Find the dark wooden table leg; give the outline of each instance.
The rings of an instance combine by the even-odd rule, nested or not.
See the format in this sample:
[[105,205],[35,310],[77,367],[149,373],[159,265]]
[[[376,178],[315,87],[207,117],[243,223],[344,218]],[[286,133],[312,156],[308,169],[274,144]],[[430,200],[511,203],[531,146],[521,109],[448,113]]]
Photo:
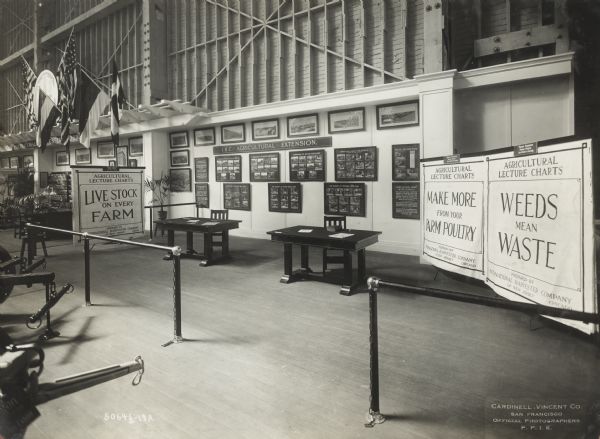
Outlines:
[[309,246],[307,245],[301,245],[301,266],[302,270],[309,273],[313,271],[309,268]]
[[213,237],[212,233],[204,233],[204,253],[200,263],[201,266],[208,266],[212,262],[213,256]]
[[352,258],[352,254],[349,250],[344,250],[344,256],[343,254],[344,264],[344,282],[340,290],[340,294],[345,295],[350,295],[353,283],[353,275]]
[[[167,233],[167,244],[170,248],[174,246],[174,236],[175,232],[173,229],[169,229]],[[163,257],[163,260],[172,260],[172,255],[169,253]],[[164,226],[163,228],[163,233],[164,231]]]
[[358,250],[357,254],[358,276],[358,282],[362,282],[365,280],[366,276],[366,250],[364,249],[360,249],[362,250]]
[[229,256],[229,234],[228,230],[224,230],[222,233],[222,254],[223,258],[228,258]]
[[188,254],[192,254],[196,253],[193,247],[193,232],[189,231],[187,232],[186,233],[186,251]]
[[279,281],[282,283],[288,283],[293,282],[292,274],[293,262],[293,251],[292,253],[293,248],[291,243],[284,243],[284,274]]

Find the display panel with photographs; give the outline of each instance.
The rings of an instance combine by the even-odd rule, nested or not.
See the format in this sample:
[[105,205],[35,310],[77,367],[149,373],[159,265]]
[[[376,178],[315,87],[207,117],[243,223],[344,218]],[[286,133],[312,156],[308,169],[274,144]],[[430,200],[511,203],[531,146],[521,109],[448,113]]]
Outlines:
[[210,205],[209,200],[209,183],[195,183],[195,198],[196,206],[200,208],[209,208]]
[[325,181],[326,171],[326,157],[325,150],[307,150],[305,151],[298,151],[290,152],[289,155],[290,181]]
[[250,177],[250,181],[257,182],[276,181],[280,181],[280,166],[279,153],[266,153],[262,154],[249,154]]
[[215,145],[215,127],[210,127],[208,128],[203,128],[194,130],[194,146],[200,146]]
[[136,137],[134,138],[130,138],[128,142],[129,146],[129,150],[128,152],[130,157],[139,157],[143,156],[143,138],[141,137]]
[[111,142],[98,142],[97,147],[97,158],[113,158],[115,157],[115,153],[114,144]]
[[403,144],[399,145],[392,145],[392,181],[419,181],[419,151],[420,147],[419,144]]
[[287,127],[288,137],[297,137],[314,135],[318,135],[319,133],[318,114],[309,114],[311,115],[293,116],[287,118]]
[[400,183],[396,182],[392,184],[392,214],[393,218],[404,219],[420,219],[420,183]]
[[194,159],[195,179],[196,182],[209,182],[209,157],[199,157]]
[[339,148],[334,151],[335,163],[335,181],[376,181],[378,173],[377,162],[377,147],[373,146],[371,147],[345,148]]
[[175,169],[170,169],[170,188],[171,192],[191,192],[191,168],[177,168]]
[[170,151],[170,159],[171,167],[178,167],[189,166],[189,150],[179,150],[177,151]]
[[272,120],[252,121],[252,130],[253,140],[262,140],[275,139],[279,138],[279,119],[270,119]]
[[229,155],[225,156],[215,156],[215,167],[216,171],[215,178],[217,182],[238,181],[242,181],[242,159],[241,155]]
[[328,112],[328,117],[329,133],[352,132],[365,130],[365,112],[364,108],[356,108],[352,109],[337,111]]
[[188,135],[187,131],[183,131],[181,132],[177,132],[171,133],[169,134],[170,142],[170,147],[173,148],[183,148],[188,147]]
[[269,183],[268,189],[269,197],[269,211],[273,212],[302,213],[302,185],[299,183]]
[[223,184],[224,207],[225,209],[238,210],[251,210],[251,183],[241,183],[237,184],[229,183]]
[[366,217],[366,187],[365,183],[325,183],[324,188],[324,214],[337,215]]

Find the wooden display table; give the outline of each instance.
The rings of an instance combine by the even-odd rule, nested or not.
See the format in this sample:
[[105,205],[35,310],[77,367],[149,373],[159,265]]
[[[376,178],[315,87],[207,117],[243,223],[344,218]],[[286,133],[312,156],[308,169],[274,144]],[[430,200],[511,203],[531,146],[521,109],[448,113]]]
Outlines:
[[[186,231],[186,250],[182,252],[181,258],[195,258],[200,260],[200,265],[207,266],[213,263],[219,259],[225,259],[229,258],[229,230],[238,228],[241,220],[216,220],[208,218],[188,217],[172,219],[158,220],[153,221],[168,231],[168,246],[174,246],[174,231]],[[200,254],[193,249],[193,233],[202,233],[204,240],[204,253]],[[222,253],[221,257],[217,259],[213,256],[214,247],[222,247]],[[212,239],[214,234],[220,234],[222,240],[217,242]]]
[[[329,276],[314,274],[309,265],[308,247],[312,246],[343,251],[344,269],[343,282],[339,294],[350,295],[356,287],[364,282],[366,277],[366,247],[378,242],[378,236],[382,232],[351,229],[339,232],[330,232],[325,227],[303,226],[295,226],[266,232],[271,236],[271,240],[282,242],[284,246],[284,274],[279,281],[283,283],[288,283],[301,279],[308,279],[328,282],[332,281]],[[292,248],[294,244],[301,246],[301,269],[293,271]],[[357,279],[354,280],[352,264],[352,252],[356,252],[358,261]]]

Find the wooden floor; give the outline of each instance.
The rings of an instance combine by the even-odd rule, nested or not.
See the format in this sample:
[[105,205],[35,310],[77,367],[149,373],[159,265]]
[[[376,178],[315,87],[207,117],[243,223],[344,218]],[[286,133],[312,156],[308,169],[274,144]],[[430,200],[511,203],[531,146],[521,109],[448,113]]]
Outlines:
[[[281,245],[266,240],[231,238],[232,263],[202,268],[193,260],[182,261],[183,343],[160,347],[173,336],[172,263],[161,260],[162,252],[121,246],[95,244],[92,254],[92,307],[83,307],[83,260],[81,247],[68,244],[49,248],[48,269],[57,272],[57,283],[72,282],[77,291],[62,299],[53,314],[60,337],[45,343],[46,361],[42,381],[143,356],[147,369],[140,386],[131,386],[132,375],[39,406],[42,415],[29,429],[25,438],[258,438],[262,439],[301,438],[464,438],[529,437],[525,435],[502,436],[486,419],[486,408],[492,400],[574,401],[589,407],[600,401],[599,357],[597,348],[586,339],[565,329],[512,312],[382,290],[379,296],[381,410],[389,420],[369,430],[363,426],[369,403],[369,357],[368,296],[364,292],[349,297],[339,296],[337,286],[306,281],[283,286],[278,282],[283,269]],[[426,266],[420,266],[414,258],[372,252],[367,255],[368,272],[390,280],[399,279],[463,291],[481,288],[456,282]],[[1,307],[1,324],[18,342],[36,337],[21,322],[44,302],[42,289],[18,287]],[[14,251],[19,247],[6,232],[0,232],[0,240]],[[319,270],[318,253],[313,253],[314,267]]]

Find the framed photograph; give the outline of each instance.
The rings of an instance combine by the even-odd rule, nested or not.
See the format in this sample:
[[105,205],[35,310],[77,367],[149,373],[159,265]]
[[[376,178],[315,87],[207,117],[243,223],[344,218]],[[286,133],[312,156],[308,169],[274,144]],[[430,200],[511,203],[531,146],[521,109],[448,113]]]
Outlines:
[[171,133],[169,134],[170,138],[170,147],[173,148],[183,148],[188,147],[188,135],[187,131],[183,131],[181,132],[177,132]]
[[97,147],[97,158],[114,158],[115,156],[114,146],[112,142],[98,142]]
[[350,132],[361,131],[365,130],[365,112],[364,108],[355,108],[351,109],[338,111],[333,111],[328,113],[328,123],[329,133]]
[[287,118],[287,129],[288,137],[297,137],[315,135],[319,135],[318,114],[309,114],[311,115],[293,116]]
[[380,129],[417,125],[419,124],[419,106],[418,101],[385,105],[380,105],[376,107],[377,111],[377,128]]
[[270,212],[298,213],[302,213],[302,185],[299,183],[269,183],[268,188],[268,204]]
[[170,157],[171,167],[176,167],[189,166],[189,151],[187,150],[183,150],[181,151],[171,151],[170,153]]
[[116,158],[117,166],[122,167],[126,167],[128,164],[128,146],[124,145],[123,146],[119,146],[115,148],[116,154]]
[[23,156],[23,167],[25,168],[34,167],[34,160],[33,155],[25,155],[27,156]]
[[226,182],[230,181],[237,182],[242,182],[242,155],[226,155],[224,156],[215,156],[215,180],[218,182]]
[[116,160],[109,160],[108,165],[110,167],[116,167],[117,165]]
[[232,183],[227,183],[223,185],[223,205],[225,209],[234,210],[242,210],[251,211],[251,183],[245,183],[236,184]]
[[195,182],[209,182],[209,157],[198,157],[194,159],[195,177]]
[[308,150],[304,151],[289,151],[289,175],[290,181],[325,181],[326,171],[326,155],[325,150]]
[[232,125],[227,125],[221,126],[221,139],[222,143],[228,143],[245,142],[245,124],[234,124]]
[[10,161],[8,157],[5,157],[0,159],[0,166],[2,169],[6,169],[10,168]]
[[91,153],[90,149],[86,148],[77,148],[79,149],[75,149],[75,163],[78,164],[91,164]]
[[276,182],[280,181],[280,166],[279,153],[277,152],[272,153],[250,154],[249,156],[250,182]]
[[377,147],[372,146],[370,147],[344,148],[337,148],[334,150],[335,170],[335,181],[377,181],[378,173],[378,160]]
[[419,173],[420,165],[419,156],[420,144],[399,144],[397,145],[392,145],[392,181],[419,181],[420,178]]
[[141,137],[136,137],[134,138],[130,138],[128,142],[129,146],[129,157],[138,157],[143,156],[143,138]]
[[55,156],[55,160],[56,166],[68,166],[70,163],[70,159],[69,154],[65,151],[56,151]]
[[170,169],[170,188],[171,192],[191,192],[191,168],[183,168],[179,169]]
[[195,198],[196,206],[202,208],[210,208],[209,195],[210,195],[209,188],[209,183],[195,183]]
[[129,164],[128,167],[130,167],[134,168],[138,166],[138,164],[137,159],[130,159],[128,160]]
[[10,157],[10,168],[15,169],[19,168],[19,157],[15,156],[16,157]]
[[254,121],[252,123],[252,130],[253,140],[262,140],[275,139],[279,138],[279,119],[270,119],[272,120]]
[[215,145],[215,127],[210,127],[208,128],[203,128],[194,130],[194,145],[198,146]]

